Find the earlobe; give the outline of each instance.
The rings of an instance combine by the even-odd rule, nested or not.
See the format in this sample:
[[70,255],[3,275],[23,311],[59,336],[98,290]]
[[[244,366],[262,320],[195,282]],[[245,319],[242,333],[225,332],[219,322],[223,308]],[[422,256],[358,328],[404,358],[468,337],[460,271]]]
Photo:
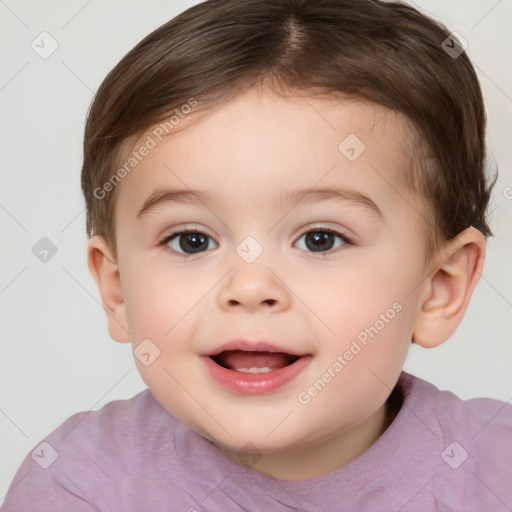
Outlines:
[[419,304],[419,310],[416,315],[413,334],[413,339],[415,343],[426,348],[432,348],[446,341],[454,332],[462,320],[474,290],[483,270],[486,244],[483,234],[473,227],[469,227],[447,243],[439,252],[436,264],[425,284],[425,297]]
[[126,343],[130,341],[126,312],[126,306],[122,292],[120,275],[118,265],[114,260],[110,250],[105,240],[101,237],[96,235],[91,238],[88,244],[88,267],[98,287],[105,312],[107,313],[108,329],[111,336],[114,340],[122,343]]

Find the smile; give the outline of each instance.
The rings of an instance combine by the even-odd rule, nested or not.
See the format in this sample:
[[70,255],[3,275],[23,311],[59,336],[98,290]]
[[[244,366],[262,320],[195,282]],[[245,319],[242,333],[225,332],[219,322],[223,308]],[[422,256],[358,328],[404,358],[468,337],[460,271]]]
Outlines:
[[277,390],[292,380],[308,365],[313,356],[308,355],[294,355],[281,352],[249,351],[239,350],[225,350],[217,354],[202,357],[211,378],[225,388],[238,394],[251,395],[269,393]]

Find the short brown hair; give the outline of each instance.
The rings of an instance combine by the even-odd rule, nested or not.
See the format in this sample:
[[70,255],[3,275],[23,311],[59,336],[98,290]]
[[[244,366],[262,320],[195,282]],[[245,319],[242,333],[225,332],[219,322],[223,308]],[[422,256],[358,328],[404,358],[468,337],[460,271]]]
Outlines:
[[[105,238],[116,258],[114,206],[115,190],[100,199],[96,191],[111,178],[121,160],[127,141],[139,136],[194,98],[203,112],[219,106],[254,86],[274,82],[286,90],[301,91],[310,95],[340,95],[369,101],[403,114],[412,126],[410,164],[405,171],[408,186],[425,207],[426,261],[446,241],[471,225],[487,236],[492,235],[486,220],[486,211],[495,180],[488,184],[485,169],[485,112],[481,90],[474,68],[465,52],[455,58],[442,48],[450,33],[444,26],[403,3],[378,0],[209,0],[188,9],[147,36],[120,61],[101,84],[89,111],[84,138],[84,158],[81,181],[87,209],[87,236],[96,234]],[[457,40],[448,39],[452,48]]]

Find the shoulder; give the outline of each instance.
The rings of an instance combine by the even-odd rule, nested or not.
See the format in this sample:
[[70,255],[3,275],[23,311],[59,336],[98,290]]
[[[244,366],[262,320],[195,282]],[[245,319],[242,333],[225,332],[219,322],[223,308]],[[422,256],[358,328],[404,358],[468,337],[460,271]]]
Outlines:
[[85,411],[73,415],[33,448],[23,461],[11,484],[2,511],[33,509],[33,503],[37,502],[37,512],[91,511],[99,509],[104,510],[135,510],[141,504],[136,504],[134,509],[131,502],[145,476],[161,469],[170,477],[178,473],[177,467],[179,463],[175,448],[174,438],[181,424],[156,401],[149,390],[145,390],[129,399],[112,401],[96,411]]
[[449,390],[440,390],[433,384],[404,372],[400,381],[405,397],[409,396],[408,405],[413,407],[423,416],[428,419],[431,427],[444,434],[446,438],[453,436],[467,439],[472,444],[478,442],[480,437],[484,439],[489,437],[494,438],[503,436],[509,438],[512,433],[512,407],[511,403],[489,398],[475,398],[464,400]]
[[131,398],[112,401],[95,411],[85,411],[73,415],[49,435],[45,440],[57,450],[61,449],[63,457],[73,457],[74,461],[78,456],[91,457],[98,461],[111,461],[114,454],[116,462],[126,465],[143,449],[149,449],[151,443],[162,442],[162,436],[167,436],[171,441],[178,422],[154,398],[148,388]]
[[411,375],[403,373],[400,382],[408,409],[431,431],[427,434],[430,439],[431,457],[437,461],[433,466],[437,472],[433,484],[440,503],[448,503],[457,497],[467,510],[475,510],[490,507],[494,510],[507,510],[503,504],[508,503],[512,504],[512,488],[510,484],[512,477],[512,407],[511,403],[489,398],[475,398],[463,400],[450,391],[440,390],[432,384]]
[[[76,413],[70,417],[48,436],[55,440],[67,438],[74,438],[90,434],[106,437],[116,434],[128,435],[134,432],[140,424],[166,414],[162,407],[154,399],[148,388],[130,398],[112,401],[97,410],[84,411]],[[123,427],[120,433],[121,426]]]

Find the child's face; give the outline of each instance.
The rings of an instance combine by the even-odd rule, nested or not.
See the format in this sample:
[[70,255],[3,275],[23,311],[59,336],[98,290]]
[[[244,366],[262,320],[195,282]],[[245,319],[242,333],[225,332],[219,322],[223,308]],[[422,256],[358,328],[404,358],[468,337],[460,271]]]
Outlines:
[[[141,374],[159,402],[173,415],[229,453],[250,443],[265,455],[261,463],[277,454],[316,453],[317,467],[311,473],[334,469],[344,457],[349,459],[372,442],[386,426],[384,404],[401,371],[411,340],[417,315],[426,292],[422,284],[425,248],[421,218],[402,183],[406,158],[401,118],[373,105],[353,102],[329,102],[317,99],[288,99],[255,89],[208,116],[158,143],[121,184],[116,210],[118,260],[127,326],[134,348],[147,338],[159,348],[160,356],[147,366],[136,360]],[[204,359],[232,339],[267,340],[293,353],[310,355],[300,373],[279,387],[248,394],[228,388],[211,377]],[[154,191],[168,189],[201,190],[203,200],[163,201],[137,215]],[[357,191],[371,198],[382,214],[360,201],[287,194],[333,188]],[[205,234],[205,239],[176,238],[161,246],[160,242],[181,228]],[[323,238],[325,228],[349,237],[353,245],[336,236]],[[355,134],[367,147],[359,156],[361,145],[351,134]],[[148,363],[155,356],[154,347],[146,357]],[[345,447],[341,457],[332,447]],[[186,256],[196,247],[203,251]]]

